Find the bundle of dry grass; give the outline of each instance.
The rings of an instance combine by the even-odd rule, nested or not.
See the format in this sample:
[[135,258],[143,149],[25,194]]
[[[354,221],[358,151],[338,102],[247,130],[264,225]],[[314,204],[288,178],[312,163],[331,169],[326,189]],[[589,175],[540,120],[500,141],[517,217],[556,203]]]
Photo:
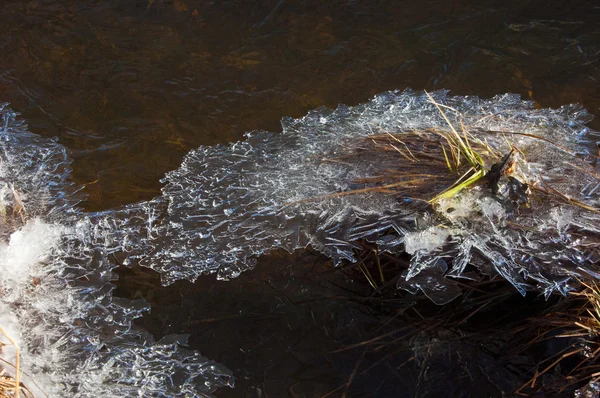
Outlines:
[[[345,270],[352,279],[366,281],[370,288],[369,299],[392,316],[384,325],[401,318],[403,326],[372,337],[359,344],[345,348],[363,350],[363,356],[380,353],[382,362],[391,356],[412,351],[416,353],[397,369],[410,372],[405,366],[418,362],[420,367],[432,374],[439,363],[454,363],[461,356],[484,354],[495,358],[472,368],[465,366],[465,373],[478,372],[492,381],[497,370],[515,379],[503,384],[502,393],[528,396],[538,394],[557,396],[600,381],[600,288],[592,275],[579,276],[579,288],[565,297],[554,293],[548,302],[537,302],[531,313],[516,315],[507,301],[532,300],[531,295],[523,299],[504,279],[482,276],[476,280],[460,279],[452,282],[462,290],[460,298],[441,307],[430,308],[427,298],[399,292],[397,288],[412,259],[407,253],[391,253],[379,249],[376,244],[362,241],[356,255],[358,262],[346,266]],[[597,158],[581,162],[581,155],[573,152],[548,138],[523,132],[470,130],[456,110],[441,105],[429,96],[446,122],[449,129],[432,129],[391,133],[385,131],[362,139],[355,153],[326,161],[343,162],[352,157],[362,157],[364,161],[377,160],[385,163],[382,173],[355,181],[357,189],[330,195],[339,196],[368,192],[388,193],[428,203],[434,212],[443,200],[455,197],[460,192],[485,184],[490,195],[495,195],[499,180],[516,180],[522,189],[522,197],[518,198],[515,220],[506,220],[506,228],[520,231],[540,233],[536,224],[536,211],[565,205],[581,216],[600,213],[597,203],[589,198],[600,186],[600,176],[596,171]],[[518,144],[522,137],[529,145],[550,148],[561,155],[547,175],[531,174],[527,164],[528,148]],[[568,233],[584,242],[588,263],[600,256],[600,238],[594,229],[575,226]],[[444,112],[446,108],[456,114],[461,128],[455,128]],[[573,189],[573,182],[585,179],[589,182],[579,191]],[[358,362],[354,373],[345,388],[362,372]],[[453,259],[446,254],[444,258],[450,269]],[[420,334],[427,335],[416,344],[413,339]],[[524,365],[523,357],[535,362]],[[440,379],[449,377],[440,371]],[[469,266],[472,275],[477,269]],[[433,278],[433,284],[442,280]],[[503,321],[495,323],[498,316]]]
[[[461,190],[482,181],[487,173],[486,167],[502,159],[501,149],[496,149],[487,142],[471,133],[461,120],[461,127],[457,130],[448,119],[442,108],[446,106],[436,103],[433,98],[427,94],[447,123],[449,130],[439,129],[409,130],[392,133],[385,131],[368,136],[353,144],[355,150],[351,153],[335,158],[324,159],[328,162],[344,162],[351,158],[355,161],[361,158],[366,162],[377,162],[379,170],[384,171],[379,175],[354,180],[355,185],[364,187],[326,196],[331,197],[371,192],[397,194],[414,199],[427,201],[433,203],[439,199],[452,196]],[[513,151],[509,144],[507,152]],[[398,156],[385,156],[390,154]],[[458,112],[450,107],[453,112]],[[323,199],[320,197],[311,199]]]
[[[434,204],[441,199],[452,197],[462,190],[484,183],[494,190],[501,175],[518,177],[545,200],[568,204],[598,213],[600,209],[576,198],[544,181],[547,176],[539,175],[526,176],[522,173],[518,176],[511,154],[518,153],[524,162],[527,157],[526,149],[520,148],[514,141],[520,138],[526,138],[551,146],[575,160],[579,156],[567,148],[545,137],[527,133],[506,131],[482,131],[470,128],[463,121],[463,117],[457,110],[437,102],[427,93],[430,103],[435,105],[449,129],[437,129],[413,130],[390,133],[385,131],[364,138],[362,143],[356,143],[355,152],[340,157],[324,159],[328,162],[343,162],[347,159],[364,157],[376,161],[388,162],[387,167],[378,167],[386,171],[379,175],[357,180],[354,183],[365,187],[333,194],[326,197],[342,196],[367,192],[378,192],[396,194]],[[574,172],[589,177],[597,183],[590,188],[600,186],[600,176],[594,170],[576,162],[561,162],[560,166],[564,168],[564,178],[568,179]],[[457,115],[460,127],[453,126],[446,114],[447,110]],[[394,162],[393,158],[378,156],[395,152],[398,156]]]
[[[0,341],[0,398],[20,398],[18,397],[30,398],[34,397],[33,393],[20,381],[21,376],[20,361],[20,351],[14,339],[0,326],[0,333],[10,344],[7,344]],[[11,348],[14,352],[15,360],[14,364],[2,358],[2,354]]]

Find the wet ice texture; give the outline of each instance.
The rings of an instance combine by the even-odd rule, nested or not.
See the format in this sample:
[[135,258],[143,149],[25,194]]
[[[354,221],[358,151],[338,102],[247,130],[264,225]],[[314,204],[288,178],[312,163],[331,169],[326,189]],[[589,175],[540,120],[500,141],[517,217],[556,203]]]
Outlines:
[[[174,344],[156,344],[150,334],[133,326],[132,321],[149,309],[145,302],[120,299],[113,296],[111,253],[124,249],[110,245],[114,231],[107,227],[98,227],[91,216],[79,212],[75,206],[79,199],[76,189],[69,180],[70,162],[65,149],[55,141],[43,139],[31,133],[9,108],[0,105],[0,188],[1,192],[0,295],[0,319],[21,346],[24,383],[40,396],[107,397],[177,397],[206,396],[218,387],[234,384],[230,372],[222,366]],[[106,213],[102,220],[111,219]]]
[[[61,243],[43,246],[35,259],[26,262],[27,276],[2,274],[1,312],[12,311],[21,329],[25,364],[38,381],[46,378],[45,389],[60,396],[68,392],[78,396],[199,396],[231,382],[231,375],[223,367],[175,345],[154,343],[148,334],[133,327],[131,321],[147,309],[145,304],[112,298],[112,255],[156,269],[167,284],[180,279],[195,280],[200,274],[215,273],[224,280],[252,267],[257,257],[274,249],[294,250],[310,246],[333,258],[335,262],[354,261],[359,239],[375,242],[382,251],[412,253],[412,261],[397,286],[411,292],[421,291],[440,305],[461,294],[456,279],[502,276],[520,291],[567,292],[576,278],[599,278],[600,198],[597,133],[585,127],[591,116],[577,106],[541,110],[513,95],[501,95],[488,100],[471,97],[453,97],[442,91],[433,94],[436,101],[459,110],[473,135],[486,141],[502,155],[515,146],[513,178],[502,177],[496,195],[482,185],[431,206],[398,190],[391,192],[355,191],[378,185],[368,182],[392,169],[400,172],[410,159],[396,151],[374,153],[366,149],[374,133],[409,134],[410,130],[449,129],[436,107],[421,92],[387,92],[360,106],[316,110],[299,119],[283,119],[283,133],[250,132],[245,141],[225,146],[203,147],[188,154],[179,169],[167,174],[162,196],[113,211],[83,215],[74,207],[79,199],[69,180],[69,159],[62,146],[29,133],[6,108],[2,108],[0,184],[1,191],[3,259],[10,258],[10,240],[14,231],[41,228]],[[446,109],[452,124],[460,126],[457,114]],[[498,160],[490,157],[487,166]]]
[[[200,274],[218,272],[219,278],[228,279],[253,266],[256,257],[280,247],[289,251],[310,246],[334,259],[355,261],[356,242],[361,238],[376,242],[382,250],[403,252],[408,241],[413,252],[412,264],[397,286],[413,291],[422,290],[437,303],[447,302],[461,292],[453,280],[462,277],[472,278],[474,273],[465,271],[468,263],[476,266],[479,273],[506,278],[522,293],[532,288],[546,293],[568,291],[573,278],[600,277],[598,266],[599,213],[575,204],[569,197],[596,209],[600,206],[596,140],[600,137],[584,125],[591,119],[587,112],[574,104],[557,109],[535,109],[532,102],[522,101],[519,96],[507,94],[488,99],[452,96],[443,91],[432,94],[437,101],[458,110],[472,133],[505,155],[515,145],[515,180],[503,178],[497,195],[481,185],[433,208],[422,202],[403,198],[402,192],[390,193],[367,192],[332,196],[369,186],[356,181],[381,174],[407,160],[396,152],[372,154],[361,149],[369,135],[384,132],[398,134],[417,129],[449,129],[436,107],[421,92],[385,92],[365,104],[333,110],[320,108],[299,119],[283,118],[281,133],[249,132],[245,141],[225,146],[202,147],[188,154],[179,169],[166,174],[162,198],[128,207],[119,221],[132,256],[141,258],[141,263],[160,272],[166,285],[180,279],[195,280]],[[561,191],[562,201],[552,200],[540,190]],[[461,126],[457,114],[446,108],[446,113],[455,126]],[[414,241],[430,239],[418,246]],[[528,183],[529,192],[519,183]]]
[[[81,200],[82,196],[77,194],[77,189],[70,180],[70,160],[65,148],[54,140],[42,140],[36,135],[29,132],[24,122],[16,118],[17,114],[9,109],[5,104],[0,104],[0,153],[1,157],[0,170],[0,236],[4,241],[26,217],[32,219],[43,215],[47,221],[52,221],[76,212],[75,205]],[[27,208],[22,208],[26,202]]]

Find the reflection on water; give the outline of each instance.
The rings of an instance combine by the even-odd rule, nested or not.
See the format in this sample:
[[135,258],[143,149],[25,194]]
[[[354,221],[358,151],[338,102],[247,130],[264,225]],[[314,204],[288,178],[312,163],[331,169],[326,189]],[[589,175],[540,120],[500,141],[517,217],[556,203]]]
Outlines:
[[[90,210],[104,209],[157,196],[163,174],[178,167],[184,154],[195,147],[240,140],[244,132],[255,129],[280,131],[279,121],[283,115],[297,117],[316,107],[363,102],[376,93],[395,88],[450,89],[453,94],[488,96],[509,91],[531,98],[544,107],[578,102],[597,115],[599,107],[600,7],[593,0],[565,1],[430,1],[422,2],[292,1],[124,0],[40,0],[36,1],[4,0],[0,9],[0,102],[7,101],[26,118],[32,131],[46,137],[55,136],[74,153],[74,178],[85,186],[90,199],[83,205]],[[132,298],[141,291],[155,307],[153,318],[144,320],[144,326],[158,337],[200,329],[190,342],[207,356],[230,366],[238,375],[238,389],[220,393],[259,396],[308,396],[335,388],[352,372],[356,357],[347,362],[317,356],[339,347],[329,327],[340,327],[348,307],[330,303],[323,307],[277,312],[278,304],[287,309],[283,294],[266,294],[266,281],[255,295],[252,287],[278,274],[292,278],[281,264],[299,259],[277,259],[263,259],[257,271],[229,284],[215,283],[212,277],[201,278],[194,286],[159,288],[155,282],[140,290],[139,279],[125,277],[119,294]],[[336,290],[316,282],[308,270],[296,287],[300,301],[312,295],[335,295]],[[323,331],[308,327],[313,316],[321,316],[314,325],[324,326]],[[215,301],[193,301],[199,292]],[[303,351],[313,353],[308,358],[291,358]],[[255,348],[243,353],[236,345]],[[283,345],[298,349],[287,352]]]

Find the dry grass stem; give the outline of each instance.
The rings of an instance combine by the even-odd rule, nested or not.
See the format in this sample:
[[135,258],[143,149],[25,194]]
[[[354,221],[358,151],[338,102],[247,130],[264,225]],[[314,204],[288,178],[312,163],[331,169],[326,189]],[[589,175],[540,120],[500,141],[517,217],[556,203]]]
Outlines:
[[[7,374],[4,368],[0,366],[0,398],[19,398],[23,386],[21,385],[20,378],[21,371],[20,366],[20,351],[18,346],[12,337],[0,326],[0,332],[10,343],[14,347],[15,353],[15,362],[14,367],[15,373],[14,377]],[[27,389],[23,395],[27,398],[32,396]],[[0,354],[6,345],[1,343],[0,344]]]

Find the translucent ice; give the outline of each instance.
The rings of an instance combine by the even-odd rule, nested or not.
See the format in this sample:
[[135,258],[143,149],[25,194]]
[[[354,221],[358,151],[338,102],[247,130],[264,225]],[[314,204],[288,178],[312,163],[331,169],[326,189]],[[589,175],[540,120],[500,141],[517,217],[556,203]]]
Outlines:
[[[598,246],[600,193],[596,143],[599,134],[585,127],[591,115],[574,104],[557,109],[535,109],[532,103],[508,94],[485,100],[475,97],[448,96],[445,91],[431,94],[443,106],[452,126],[467,125],[472,138],[486,143],[501,156],[513,149],[511,175],[500,179],[495,193],[482,184],[432,206],[400,189],[371,189],[382,185],[380,177],[392,170],[399,176],[410,167],[417,184],[428,184],[428,176],[415,174],[425,163],[413,163],[411,148],[403,142],[403,134],[430,130],[447,131],[451,128],[425,94],[407,91],[382,93],[366,104],[332,110],[320,108],[299,119],[284,118],[282,134],[251,132],[244,141],[225,146],[203,147],[189,153],[179,169],[166,174],[162,196],[151,203],[137,204],[124,209],[118,221],[123,234],[117,246],[130,247],[131,256],[139,258],[142,264],[161,272],[165,284],[183,278],[193,280],[200,274],[217,272],[223,280],[253,266],[256,256],[281,247],[289,251],[310,246],[339,261],[354,261],[357,240],[364,239],[379,243],[381,249],[392,252],[411,251],[415,255],[404,279],[409,280],[430,267],[439,289],[427,288],[430,297],[438,290],[449,300],[445,286],[461,276],[467,262],[476,265],[482,274],[503,276],[522,293],[533,288],[547,295],[554,291],[567,292],[573,279],[598,275]],[[369,150],[375,134],[393,134],[397,151],[379,152]],[[487,167],[492,166],[493,156],[488,159]],[[443,185],[430,187],[442,191]]]
[[[130,265],[139,263],[160,272],[166,285],[180,279],[195,280],[200,274],[215,273],[224,280],[254,266],[257,257],[279,247],[291,251],[309,246],[331,257],[335,263],[355,260],[359,240],[369,240],[390,253],[410,252],[413,259],[396,286],[414,293],[419,290],[440,305],[462,293],[456,279],[498,275],[512,283],[519,292],[566,293],[580,277],[600,278],[600,186],[597,142],[600,136],[585,126],[591,116],[573,104],[559,109],[535,109],[532,103],[508,94],[489,99],[449,96],[444,91],[431,94],[443,107],[452,126],[467,125],[472,139],[493,148],[485,159],[488,168],[512,149],[510,172],[500,177],[494,189],[483,183],[431,204],[426,201],[458,179],[443,166],[438,168],[419,155],[441,148],[427,131],[447,131],[451,128],[438,109],[424,94],[407,91],[382,93],[363,105],[314,110],[301,119],[284,119],[282,133],[251,132],[244,141],[224,146],[202,147],[187,154],[180,168],[167,174],[161,197],[109,211],[85,215],[75,207],[81,196],[69,180],[69,160],[66,150],[56,142],[35,137],[6,106],[2,108],[0,183],[0,259],[2,263],[0,313],[12,316],[3,320],[19,328],[25,369],[52,395],[99,396],[201,396],[233,381],[228,370],[174,344],[155,343],[148,334],[135,328],[131,321],[147,310],[147,304],[113,298],[111,254],[118,254]],[[36,237],[36,250],[25,256],[18,248],[26,236]],[[389,135],[388,150],[372,150],[384,140]],[[479,271],[466,273],[467,264]],[[416,130],[424,139],[413,139]]]
[[[0,193],[0,324],[15,339],[21,350],[24,383],[39,396],[110,397],[140,396],[177,397],[205,396],[220,386],[233,385],[233,379],[229,371],[222,366],[174,344],[155,343],[151,335],[133,326],[132,321],[148,310],[148,305],[141,301],[133,302],[112,297],[114,273],[109,253],[117,249],[106,244],[116,232],[106,228],[98,228],[87,215],[75,208],[79,198],[76,188],[69,181],[69,159],[64,148],[52,140],[46,140],[29,132],[25,124],[5,106],[0,106]],[[2,359],[13,360],[14,351],[6,349]]]

